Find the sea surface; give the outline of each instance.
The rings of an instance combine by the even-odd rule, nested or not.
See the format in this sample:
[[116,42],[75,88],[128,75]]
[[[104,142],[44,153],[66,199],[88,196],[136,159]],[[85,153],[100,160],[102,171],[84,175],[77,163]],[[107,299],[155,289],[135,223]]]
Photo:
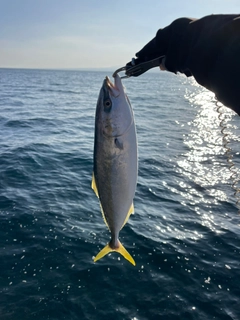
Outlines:
[[136,260],[136,268],[117,253],[113,253],[94,263],[93,258],[111,238],[102,217],[98,201],[91,187],[93,160],[94,126],[95,110],[98,94],[105,76],[112,76],[109,72],[45,70],[0,69],[0,320],[83,320],[159,320],[240,320],[240,222],[238,185],[240,162],[240,117],[214,100],[214,95],[184,76],[162,72],[145,74],[138,78],[123,79],[124,84],[135,114],[139,152],[139,166],[138,183],[134,200],[135,212],[120,233],[120,240]]

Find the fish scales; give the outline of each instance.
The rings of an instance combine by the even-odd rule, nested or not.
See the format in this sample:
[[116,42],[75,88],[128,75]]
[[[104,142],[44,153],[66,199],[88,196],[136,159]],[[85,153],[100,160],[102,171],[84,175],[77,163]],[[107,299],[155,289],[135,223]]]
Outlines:
[[118,239],[119,233],[133,211],[133,200],[136,188],[138,164],[137,155],[137,143],[136,132],[133,113],[131,105],[122,85],[120,77],[117,74],[113,85],[108,77],[103,81],[103,85],[100,91],[96,109],[95,124],[94,159],[93,180],[92,187],[99,198],[101,208],[103,213],[104,219],[111,233],[111,240],[103,250],[95,257],[94,261],[98,260],[111,251],[117,251],[133,264],[135,265],[134,260],[122,245]]

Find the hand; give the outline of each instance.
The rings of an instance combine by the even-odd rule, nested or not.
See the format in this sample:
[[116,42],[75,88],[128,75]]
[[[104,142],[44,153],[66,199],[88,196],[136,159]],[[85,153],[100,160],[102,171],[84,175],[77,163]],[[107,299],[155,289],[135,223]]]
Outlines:
[[[169,71],[175,73],[179,72],[183,73],[187,76],[193,76],[199,84],[215,93],[217,99],[222,102],[225,106],[229,107],[240,115],[240,88],[239,84],[240,64],[240,19],[239,15],[229,15],[211,15],[199,19],[181,18],[174,21],[168,26],[163,29],[159,29],[155,37],[136,54],[135,64],[143,63],[161,56],[164,56],[159,61],[160,69]],[[137,75],[139,75],[148,70],[147,69]]]
[[[180,70],[174,70],[177,69],[170,66],[176,63],[170,61],[169,66],[170,67],[166,67],[167,60],[171,60],[173,48],[177,46],[181,47],[187,41],[182,38],[187,38],[187,30],[189,23],[196,19],[184,18],[179,18],[171,24],[163,29],[159,29],[157,33],[155,38],[154,38],[148,43],[138,52],[136,54],[137,59],[135,60],[136,64],[137,64],[158,58],[158,57],[162,57],[160,60],[160,66],[159,64],[161,70],[166,70],[171,71],[175,73]],[[176,51],[175,49],[176,57],[180,50],[178,47]],[[179,42],[181,38],[182,43]]]

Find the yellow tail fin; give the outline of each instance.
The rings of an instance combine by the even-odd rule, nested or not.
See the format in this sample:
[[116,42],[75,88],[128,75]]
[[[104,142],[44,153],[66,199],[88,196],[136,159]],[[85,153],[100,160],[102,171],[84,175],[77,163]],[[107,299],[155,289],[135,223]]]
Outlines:
[[133,258],[132,257],[120,242],[119,240],[119,247],[115,249],[113,249],[107,244],[97,255],[94,259],[94,262],[102,258],[109,253],[114,251],[118,252],[127,260],[132,264],[135,266],[136,264]]

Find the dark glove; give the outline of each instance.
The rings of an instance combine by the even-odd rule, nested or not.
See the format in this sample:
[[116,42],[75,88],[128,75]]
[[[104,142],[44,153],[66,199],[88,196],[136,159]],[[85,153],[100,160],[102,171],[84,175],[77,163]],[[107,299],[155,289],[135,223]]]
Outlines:
[[151,41],[146,44],[140,51],[136,53],[136,57],[137,57],[136,61],[138,61],[138,63],[146,62],[154,59],[162,55],[163,55],[160,48],[156,45],[156,37],[154,37]]
[[154,38],[146,45],[145,45],[143,49],[137,53],[136,54],[137,58],[133,58],[130,62],[126,64],[126,74],[129,76],[134,76],[136,77],[142,74],[152,68],[160,65],[162,60],[163,56],[160,55],[158,48],[156,45],[156,38]]
[[175,73],[179,72],[183,73],[187,76],[193,76],[199,84],[215,93],[217,99],[222,102],[225,106],[229,107],[240,115],[240,87],[239,83],[240,67],[240,16],[235,14],[227,15],[211,15],[199,19],[181,18],[174,21],[168,26],[163,29],[158,30],[157,35],[136,54],[136,59],[126,65],[126,74],[130,76],[138,76],[150,69],[150,68],[162,65],[165,70]]
[[[153,67],[162,65],[162,69],[168,69],[166,70],[176,73],[178,68],[174,65],[178,63],[178,56],[179,48],[172,48],[178,46],[179,42],[183,43],[186,36],[185,30],[187,26],[194,19],[184,18],[179,18],[173,23],[163,29],[159,29],[155,37],[148,43],[138,52],[136,54],[137,59],[134,59],[126,65],[128,74],[128,68],[133,67],[133,65],[137,66],[142,67],[141,72],[134,72],[128,75],[137,76],[138,76]],[[170,62],[168,68],[165,67],[165,61],[167,57]],[[172,51],[177,56],[172,58]],[[131,71],[135,71],[134,69]]]

